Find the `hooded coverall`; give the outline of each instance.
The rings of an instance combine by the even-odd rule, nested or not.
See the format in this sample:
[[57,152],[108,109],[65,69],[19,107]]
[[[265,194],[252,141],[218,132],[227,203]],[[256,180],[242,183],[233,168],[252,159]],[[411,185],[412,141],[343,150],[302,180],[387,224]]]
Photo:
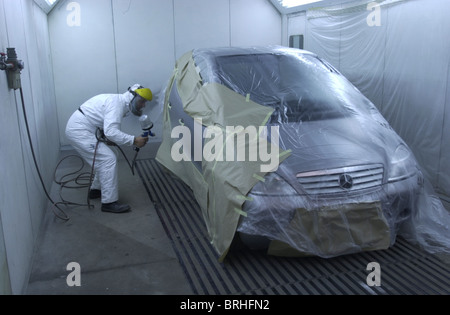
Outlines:
[[99,143],[96,154],[95,153],[98,141],[96,136],[97,128],[103,129],[105,136],[110,140],[118,145],[125,145],[132,146],[134,142],[134,136],[125,133],[120,130],[122,119],[130,113],[129,104],[134,97],[131,93],[127,92],[123,94],[106,94],[95,96],[87,101],[72,115],[67,124],[65,132],[68,140],[85,161],[92,166],[95,154],[95,163],[94,168],[95,176],[90,189],[101,190],[102,203],[106,204],[115,202],[119,200],[118,183],[117,148],[109,146],[102,142]]

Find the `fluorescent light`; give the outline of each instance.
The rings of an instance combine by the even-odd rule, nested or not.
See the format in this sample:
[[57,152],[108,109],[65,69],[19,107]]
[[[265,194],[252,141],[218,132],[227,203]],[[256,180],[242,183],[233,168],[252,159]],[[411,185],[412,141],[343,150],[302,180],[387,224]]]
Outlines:
[[290,8],[308,4],[323,1],[321,0],[278,0],[282,6],[286,8]]
[[55,7],[60,0],[34,0],[35,3],[47,14]]

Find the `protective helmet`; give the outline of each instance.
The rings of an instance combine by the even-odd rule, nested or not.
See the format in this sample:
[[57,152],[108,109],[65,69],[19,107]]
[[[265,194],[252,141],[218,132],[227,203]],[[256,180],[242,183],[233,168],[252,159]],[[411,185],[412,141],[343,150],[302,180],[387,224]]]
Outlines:
[[147,88],[141,88],[134,91],[136,92],[136,93],[148,101],[152,101],[153,97],[153,95],[151,90]]
[[133,95],[133,99],[131,101],[129,105],[129,108],[132,113],[137,116],[141,116],[143,114],[143,110],[145,107],[147,101],[151,101],[153,99],[153,95],[151,90],[143,87],[138,84],[137,84],[132,87],[131,87],[127,90]]

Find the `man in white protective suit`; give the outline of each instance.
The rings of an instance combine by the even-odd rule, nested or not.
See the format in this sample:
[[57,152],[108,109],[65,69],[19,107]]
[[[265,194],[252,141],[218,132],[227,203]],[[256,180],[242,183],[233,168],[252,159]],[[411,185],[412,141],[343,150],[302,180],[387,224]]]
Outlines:
[[94,199],[102,198],[102,212],[123,213],[131,210],[129,205],[119,203],[118,181],[117,148],[110,146],[106,143],[98,141],[98,132],[103,132],[106,139],[119,146],[126,145],[141,148],[147,144],[148,137],[130,135],[121,131],[121,122],[130,112],[137,116],[141,116],[147,101],[151,101],[153,97],[151,90],[136,84],[123,94],[103,94],[95,96],[84,103],[74,113],[68,121],[65,132],[68,140],[85,161],[94,167],[95,176],[90,187],[89,198]]

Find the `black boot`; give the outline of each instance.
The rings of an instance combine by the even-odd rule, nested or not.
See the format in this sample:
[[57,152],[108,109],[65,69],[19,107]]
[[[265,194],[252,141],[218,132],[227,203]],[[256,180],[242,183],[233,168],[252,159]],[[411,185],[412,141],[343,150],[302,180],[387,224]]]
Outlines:
[[101,209],[103,212],[118,213],[122,213],[129,212],[131,209],[129,205],[124,204],[120,204],[117,202],[112,202],[114,203],[103,204]]
[[89,198],[92,199],[97,199],[101,198],[101,190],[93,189],[92,188],[89,192]]

